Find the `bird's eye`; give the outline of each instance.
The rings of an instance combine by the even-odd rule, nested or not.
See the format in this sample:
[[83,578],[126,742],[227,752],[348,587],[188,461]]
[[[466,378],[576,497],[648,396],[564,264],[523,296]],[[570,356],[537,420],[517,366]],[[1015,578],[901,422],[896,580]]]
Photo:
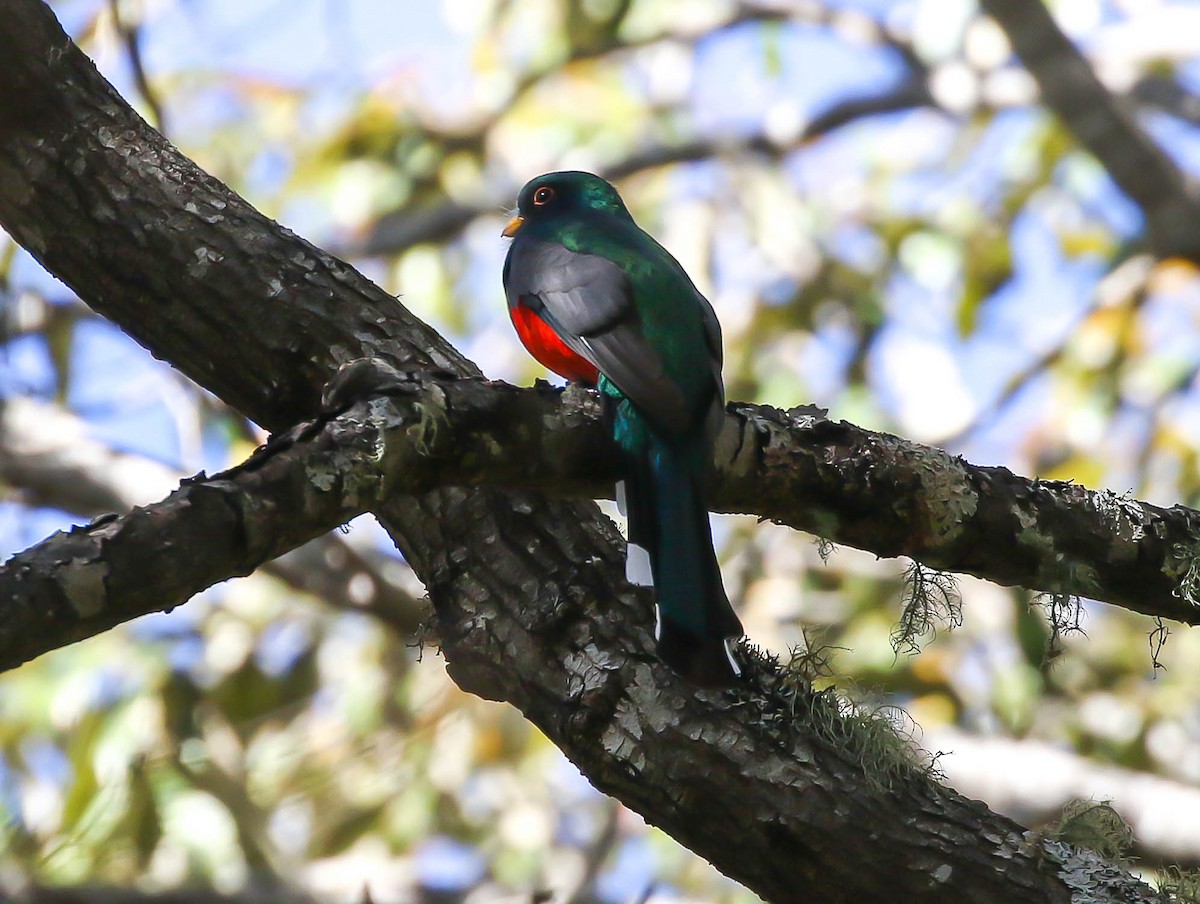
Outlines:
[[535,206],[543,206],[551,202],[555,196],[555,190],[547,186],[542,186],[535,191],[532,199]]

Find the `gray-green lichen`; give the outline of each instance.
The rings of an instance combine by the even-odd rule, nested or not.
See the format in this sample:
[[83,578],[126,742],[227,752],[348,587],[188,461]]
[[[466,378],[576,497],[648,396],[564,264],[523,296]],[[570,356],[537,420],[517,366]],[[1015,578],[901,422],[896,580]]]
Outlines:
[[321,492],[329,492],[335,487],[340,474],[338,469],[327,462],[321,461],[307,465],[305,473],[307,482]]
[[940,450],[932,450],[912,460],[912,466],[921,476],[922,493],[927,521],[932,536],[940,543],[951,542],[962,529],[963,524],[974,516],[978,508],[979,498],[970,480],[968,471],[961,460],[950,457]]
[[955,576],[931,569],[913,560],[905,572],[905,593],[899,621],[891,636],[892,649],[898,654],[902,652],[916,653],[920,650],[919,639],[926,636],[932,637],[939,627],[957,628],[962,624],[961,600]]
[[384,476],[376,466],[382,459],[386,451],[385,445],[381,440],[372,444],[365,458],[361,452],[340,451],[329,457],[305,464],[305,475],[308,483],[320,493],[339,492],[341,508],[360,510],[378,501],[382,494]]
[[1114,534],[1120,542],[1112,547],[1112,557],[1123,559],[1136,557],[1138,545],[1146,536],[1145,514],[1139,503],[1131,498],[1129,493],[1119,494],[1106,490],[1091,495],[1096,511],[1101,515],[1111,519],[1116,528]]
[[1070,891],[1072,904],[1164,904],[1164,898],[1149,886],[1135,880],[1121,867],[1105,860],[1091,850],[1073,847],[1067,843],[1043,837],[1041,845],[1048,858],[1058,865],[1057,875]]
[[80,557],[73,557],[59,568],[59,581],[71,606],[79,618],[87,618],[100,614],[104,609],[107,602],[107,595],[105,582],[108,574],[108,567],[102,558],[92,559]]
[[1051,558],[1055,557],[1053,537],[1042,531],[1038,522],[1036,511],[1031,511],[1020,505],[1016,505],[1012,510],[1018,525],[1017,541],[1021,545],[1037,552],[1039,558]]
[[1177,588],[1172,592],[1176,597],[1194,606],[1200,606],[1200,540],[1176,543],[1171,549],[1171,554],[1164,566],[1164,573],[1177,581]]
[[1104,859],[1116,863],[1122,863],[1133,846],[1134,839],[1132,830],[1108,801],[1074,800],[1066,805],[1058,821],[1046,832],[1050,837],[1077,847],[1091,850]]
[[426,402],[420,401],[412,403],[411,408],[416,417],[406,432],[421,455],[429,455],[434,448],[442,427],[448,425],[444,392],[435,385],[432,391],[438,393]]
[[830,648],[821,641],[809,638],[804,649],[796,649],[787,665],[782,665],[773,655],[746,643],[740,648],[748,662],[758,704],[762,709],[761,719],[778,738],[781,747],[791,747],[796,729],[801,726],[824,742],[857,762],[868,785],[877,790],[888,790],[916,776],[931,778],[936,776],[935,760],[919,748],[915,739],[917,727],[903,711],[895,707],[866,705],[853,702],[830,687],[815,691],[813,681],[825,672]]
[[1172,897],[1160,881],[1158,892],[1131,877],[1127,870],[1127,858],[1134,842],[1132,830],[1107,801],[1076,800],[1066,805],[1059,820],[1042,833],[1030,833],[1026,836],[1037,841],[1049,859],[1059,866],[1058,875],[1070,890],[1072,904],[1165,904],[1171,901],[1188,901],[1187,897]]

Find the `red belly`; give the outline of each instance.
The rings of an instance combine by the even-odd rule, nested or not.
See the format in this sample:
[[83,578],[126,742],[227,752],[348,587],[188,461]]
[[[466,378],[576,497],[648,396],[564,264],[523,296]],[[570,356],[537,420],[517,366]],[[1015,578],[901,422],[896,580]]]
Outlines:
[[509,313],[520,340],[535,359],[547,368],[569,380],[595,385],[598,380],[598,372],[595,366],[566,346],[562,341],[530,308],[519,302],[516,306],[509,306]]

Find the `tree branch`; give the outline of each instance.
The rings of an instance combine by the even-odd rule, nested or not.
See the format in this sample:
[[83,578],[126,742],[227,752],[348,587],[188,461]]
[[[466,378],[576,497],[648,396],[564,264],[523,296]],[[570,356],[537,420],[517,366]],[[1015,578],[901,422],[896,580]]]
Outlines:
[[1164,152],[1142,131],[1120,101],[1104,87],[1082,54],[1059,28],[1041,0],[982,0],[982,8],[1006,32],[1013,48],[1040,86],[1043,101],[1063,122],[1081,144],[1097,158],[1120,188],[1139,206],[1146,218],[1151,245],[1160,257],[1181,256],[1200,263],[1200,200],[1193,186]]
[[1136,102],[1158,109],[1193,126],[1200,125],[1200,97],[1186,89],[1172,78],[1156,74],[1151,74],[1140,78],[1129,92],[1129,97]]
[[[699,693],[670,674],[649,651],[649,601],[623,583],[617,533],[591,504],[546,500],[529,492],[453,489],[418,496],[391,496],[376,512],[429,590],[450,675],[466,690],[517,705],[600,789],[617,797],[735,878],[772,901],[1066,902],[1073,889],[1087,889],[1091,900],[1151,901],[1151,891],[1124,872],[1060,845],[1027,842],[1019,826],[952,792],[895,756],[880,756],[878,734],[831,698],[765,666],[755,670],[759,683],[739,693]],[[436,366],[469,377],[478,371],[430,329],[346,265],[278,227],[193,165],[136,117],[64,35],[45,6],[35,0],[0,0],[0,97],[0,224],[82,297],[148,347],[257,420],[278,428],[316,409],[317,393],[342,361],[370,356],[404,369]],[[229,508],[225,487],[201,485],[177,504],[205,510],[215,531],[196,539],[225,549],[231,572],[252,567],[252,558],[285,546],[294,522],[357,508],[380,484],[363,482],[348,461],[349,470],[321,474],[328,491],[292,485],[293,508],[272,519],[273,528],[241,539],[233,532],[253,514]],[[82,578],[103,577],[90,559],[110,524],[79,532]],[[123,555],[162,548],[154,520],[137,512],[142,540],[124,539]],[[267,480],[270,461],[246,470],[250,480]]]
[[[726,470],[717,503],[722,510],[745,511],[887,557],[904,555],[937,569],[972,574],[1002,585],[1017,585],[1055,595],[1083,596],[1192,624],[1200,624],[1200,512],[1177,505],[1167,509],[1064,481],[1029,480],[1000,467],[975,466],[942,450],[838,422],[797,417],[773,409],[736,405],[733,410],[747,421],[732,441],[727,429],[718,448],[718,466]],[[757,459],[756,466],[724,465],[727,457],[738,463],[746,455]]]
[[173,609],[212,584],[250,573],[276,557],[401,494],[424,493],[443,486],[494,482],[547,488],[597,485],[604,474],[610,487],[615,459],[601,425],[595,398],[575,390],[562,405],[555,389],[522,390],[506,385],[466,381],[455,383],[413,382],[390,404],[383,397],[357,406],[339,418],[302,425],[258,450],[248,461],[224,473],[187,479],[161,503],[136,507],[125,516],[104,515],[90,524],[54,534],[44,542],[11,558],[0,570],[0,599],[8,601],[0,619],[0,669],[13,668],[30,658],[144,614]]
[[[0,403],[0,482],[13,487],[24,501],[88,517],[121,512],[157,501],[180,484],[187,475],[145,457],[115,450],[88,437],[83,423],[63,409],[15,396]],[[330,604],[348,610],[371,612],[403,637],[411,636],[429,616],[428,607],[384,574],[383,570],[336,533],[328,533],[263,565],[264,571],[292,586],[318,596]]]
[[[11,668],[26,659],[139,615],[179,605],[209,585],[253,570],[309,538],[385,503],[396,494],[423,494],[440,487],[492,485],[595,498],[610,495],[618,464],[594,395],[581,390],[521,389],[498,383],[406,378],[368,410],[292,431],[231,472],[189,480],[163,503],[51,538],[0,567],[0,596],[25,602],[0,623],[0,668]],[[1062,595],[1084,594],[1146,613],[1198,625],[1200,613],[1182,579],[1192,573],[1200,513],[1180,507],[1166,509],[1061,482],[1029,481],[1000,468],[983,468],[906,440],[805,414],[788,414],[765,406],[733,405],[717,449],[716,507],[724,511],[751,513],[886,556],[907,555],[932,566]],[[136,549],[152,534],[164,550],[179,550],[150,563]],[[230,543],[193,544],[197,536],[225,537]]]
[[[864,772],[861,762],[877,755],[851,727],[833,698],[784,681],[760,666],[756,684],[736,695],[698,695],[668,674],[652,653],[644,590],[615,589],[616,560],[572,580],[546,551],[514,541],[493,519],[493,542],[515,557],[519,544],[532,558],[546,557],[542,580],[555,583],[556,606],[539,605],[521,621],[504,620],[500,608],[477,606],[471,630],[508,669],[519,666],[527,705],[541,710],[555,739],[577,753],[596,783],[692,844],[726,824],[730,814],[710,807],[712,799],[749,800],[736,834],[738,857],[749,863],[762,844],[775,844],[796,870],[815,875],[829,867],[816,853],[819,831],[855,826],[872,811],[894,829],[883,844],[855,832],[891,880],[913,854],[905,812],[937,825],[931,856],[952,887],[954,870],[970,871],[977,900],[1001,900],[1010,880],[1038,899],[1065,900],[1051,875],[1042,875],[1017,829],[933,783],[921,770],[895,758]],[[217,574],[237,574],[311,531],[308,525],[348,516],[422,480],[460,436],[440,430],[441,413],[430,412],[431,394],[421,393],[398,418],[392,405],[363,402],[321,428],[299,430],[230,472],[187,484],[160,505],[136,510],[126,517],[56,537],[10,563],[10,603],[3,646],[27,655],[47,625],[76,637],[133,614],[121,604],[155,607],[181,599]],[[456,672],[478,693],[494,696],[496,666],[491,657],[457,663]],[[982,872],[968,841],[983,819],[993,828]],[[173,549],[181,542],[189,554],[159,558],[150,574],[138,562],[150,548]],[[493,450],[484,468],[515,460],[476,429],[478,448]],[[487,596],[506,590],[499,575],[472,575]],[[813,793],[823,786],[839,800],[851,788],[847,804],[820,805]],[[576,430],[552,429],[542,434],[548,442],[576,442]],[[911,895],[932,882],[920,868],[910,872]],[[598,617],[582,617],[588,599],[607,602]],[[865,847],[855,855],[839,845],[834,859],[868,855]],[[458,463],[469,472],[475,452],[464,450]],[[782,787],[792,788],[784,807],[776,812]],[[505,387],[501,391],[527,400],[534,394]],[[790,900],[780,885],[771,897]]]

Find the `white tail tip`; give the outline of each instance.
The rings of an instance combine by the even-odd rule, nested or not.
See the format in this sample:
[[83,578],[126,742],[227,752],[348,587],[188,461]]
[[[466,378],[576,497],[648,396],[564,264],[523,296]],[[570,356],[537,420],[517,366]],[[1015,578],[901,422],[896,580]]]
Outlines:
[[654,587],[654,582],[649,555],[646,549],[634,543],[627,543],[626,578],[629,583],[637,586]]
[[726,638],[723,643],[726,656],[735,675],[740,678],[742,675],[742,669],[733,654],[731,646],[734,638]]

